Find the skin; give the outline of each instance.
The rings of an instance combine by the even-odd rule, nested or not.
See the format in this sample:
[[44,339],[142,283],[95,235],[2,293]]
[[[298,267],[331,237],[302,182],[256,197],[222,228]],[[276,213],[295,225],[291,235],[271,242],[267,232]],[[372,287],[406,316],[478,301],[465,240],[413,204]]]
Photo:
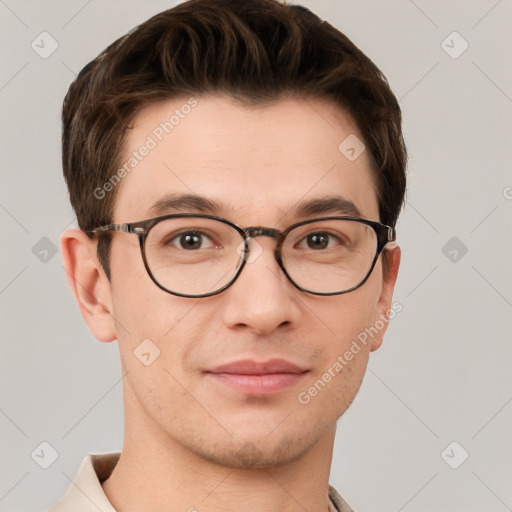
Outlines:
[[[125,416],[124,445],[119,463],[102,488],[115,508],[124,512],[147,510],[162,512],[191,510],[273,512],[306,510],[326,512],[328,506],[327,489],[337,420],[351,404],[363,379],[370,353],[381,345],[385,327],[306,406],[296,398],[323,375],[366,327],[372,326],[390,308],[400,260],[400,248],[395,244],[389,251],[389,264],[384,270],[381,257],[366,284],[351,293],[321,297],[302,292],[290,285],[273,256],[275,241],[265,236],[257,239],[264,252],[244,269],[237,281],[221,294],[206,298],[182,298],[164,292],[151,281],[144,268],[135,234],[113,234],[110,283],[97,260],[95,242],[76,229],[68,229],[62,236],[62,251],[68,277],[83,316],[94,336],[102,342],[118,341],[122,367]],[[121,182],[112,217],[117,224],[151,218],[149,207],[168,192],[196,193],[226,204],[226,208],[217,213],[243,227],[260,225],[282,229],[299,220],[286,214],[299,201],[339,194],[356,204],[364,218],[379,220],[374,180],[366,152],[351,163],[337,148],[350,133],[362,137],[343,109],[326,100],[297,98],[281,100],[273,104],[249,108],[221,96],[197,96],[198,105]],[[265,361],[274,358],[287,359],[309,371],[298,384],[270,396],[251,396],[212,382],[204,373],[204,369],[242,359]],[[126,138],[125,157],[141,146],[149,133],[186,101],[186,97],[148,106],[137,117]],[[134,349],[148,337],[162,352],[150,366],[143,365],[134,355]]]

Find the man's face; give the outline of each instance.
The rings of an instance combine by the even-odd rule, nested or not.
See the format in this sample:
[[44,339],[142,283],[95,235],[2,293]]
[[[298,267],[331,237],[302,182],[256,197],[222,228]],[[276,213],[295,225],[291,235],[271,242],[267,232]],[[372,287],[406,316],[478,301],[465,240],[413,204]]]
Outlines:
[[[123,367],[126,421],[132,434],[152,437],[168,447],[179,445],[208,460],[233,467],[264,467],[296,460],[322,439],[333,435],[336,421],[353,401],[363,377],[370,352],[379,346],[384,329],[357,352],[327,383],[323,376],[349,348],[360,333],[389,309],[396,271],[383,277],[381,258],[367,282],[352,293],[330,296],[317,296],[300,291],[287,280],[274,257],[275,240],[269,237],[256,238],[263,252],[244,268],[236,283],[220,294],[204,298],[187,298],[170,295],[153,284],[144,267],[136,235],[117,233],[113,235],[111,258],[111,285],[104,300],[112,315],[112,332],[118,341]],[[187,98],[154,104],[142,111],[129,131],[122,157],[123,163],[152,137],[157,143],[122,181],[114,208],[114,223],[133,222],[153,217],[152,205],[169,194],[195,194],[225,206],[215,213],[243,227],[266,226],[282,230],[303,218],[289,216],[290,209],[301,202],[338,195],[356,204],[363,218],[379,220],[377,196],[367,153],[363,152],[355,161],[348,160],[337,147],[350,134],[361,135],[343,111],[330,102],[317,100],[284,100],[270,106],[247,108],[221,97],[196,97],[197,105],[172,128],[159,142],[153,131],[186,103]],[[243,360],[263,363],[274,359],[287,360],[304,371],[284,386],[265,393],[237,388],[211,374],[216,367]],[[161,353],[148,367],[134,353],[143,340],[149,339]],[[320,378],[324,383],[315,394],[306,393]],[[202,213],[190,208],[167,213]]]

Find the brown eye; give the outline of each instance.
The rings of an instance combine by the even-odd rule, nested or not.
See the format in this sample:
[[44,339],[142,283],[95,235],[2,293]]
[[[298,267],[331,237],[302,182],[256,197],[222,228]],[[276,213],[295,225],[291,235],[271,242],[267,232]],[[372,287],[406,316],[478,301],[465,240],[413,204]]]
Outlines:
[[175,247],[175,248],[190,251],[215,247],[209,236],[204,232],[196,230],[191,231],[189,230],[168,237],[164,245]]
[[179,240],[180,247],[188,250],[193,249],[201,248],[202,236],[203,235],[195,233],[191,234],[184,234],[180,235]]
[[329,244],[329,235],[325,233],[315,233],[307,237],[307,242],[308,248],[315,249],[325,249]]

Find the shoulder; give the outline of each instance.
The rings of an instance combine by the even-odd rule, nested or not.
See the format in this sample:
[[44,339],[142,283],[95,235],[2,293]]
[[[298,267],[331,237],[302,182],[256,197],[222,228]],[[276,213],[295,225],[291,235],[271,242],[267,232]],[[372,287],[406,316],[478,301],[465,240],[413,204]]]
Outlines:
[[329,485],[329,498],[336,508],[337,512],[355,512],[353,508],[346,502],[333,486]]
[[76,475],[73,481],[62,498],[45,512],[67,512],[72,509],[75,512],[116,512],[108,500],[102,488],[101,483],[108,477],[119,460],[120,452],[111,452],[113,453],[89,454],[83,459]]

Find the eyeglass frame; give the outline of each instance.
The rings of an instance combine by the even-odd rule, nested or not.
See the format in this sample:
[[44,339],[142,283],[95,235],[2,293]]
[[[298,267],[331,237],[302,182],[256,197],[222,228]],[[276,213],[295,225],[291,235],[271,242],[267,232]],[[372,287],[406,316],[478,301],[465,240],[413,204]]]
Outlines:
[[[243,228],[228,219],[208,214],[183,213],[181,214],[169,214],[136,222],[104,225],[91,230],[83,230],[88,234],[106,234],[110,232],[123,232],[137,235],[144,265],[147,272],[152,281],[162,290],[173,295],[188,298],[200,298],[214,296],[229,288],[239,277],[248,260],[245,256],[249,254],[249,248],[250,240],[258,236],[267,236],[277,240],[274,256],[278,264],[290,282],[299,290],[313,295],[328,296],[344,294],[355,290],[363,285],[367,281],[373,270],[379,257],[383,252],[387,244],[396,240],[396,229],[377,221],[354,217],[334,216],[309,219],[292,224],[283,231],[273,228],[258,226]],[[244,245],[244,256],[241,256],[242,263],[233,278],[225,285],[216,291],[197,295],[185,294],[169,290],[159,283],[152,273],[146,258],[145,243],[151,229],[159,223],[170,218],[202,218],[216,220],[228,225],[237,231],[243,239]],[[343,220],[361,223],[371,227],[375,232],[377,239],[376,253],[369,269],[362,281],[349,289],[337,292],[314,292],[300,286],[291,278],[283,264],[281,250],[283,242],[290,231],[303,225],[327,220]]]

